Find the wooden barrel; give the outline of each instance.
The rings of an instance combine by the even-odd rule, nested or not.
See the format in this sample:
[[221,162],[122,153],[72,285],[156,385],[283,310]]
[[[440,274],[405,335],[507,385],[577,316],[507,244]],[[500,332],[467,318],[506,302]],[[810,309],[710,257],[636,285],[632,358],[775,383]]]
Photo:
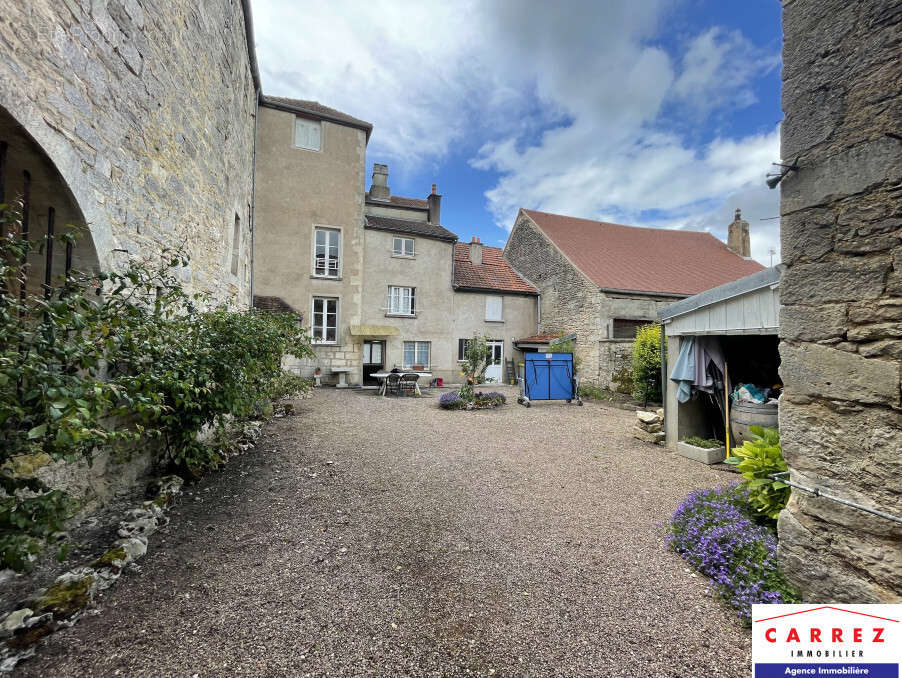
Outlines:
[[737,447],[750,437],[749,427],[754,425],[769,428],[778,428],[778,404],[741,403],[731,402],[730,416],[731,440],[731,445]]

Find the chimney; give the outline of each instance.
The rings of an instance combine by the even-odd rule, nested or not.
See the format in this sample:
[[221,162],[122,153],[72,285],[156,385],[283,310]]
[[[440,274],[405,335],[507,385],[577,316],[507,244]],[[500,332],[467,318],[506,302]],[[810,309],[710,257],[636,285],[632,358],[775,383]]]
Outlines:
[[483,261],[483,246],[478,237],[473,237],[469,246],[469,259],[472,264],[481,265]]
[[427,219],[429,223],[440,225],[441,195],[436,193],[436,184],[432,184],[432,193],[427,197],[428,207],[428,215]]
[[383,164],[374,163],[373,167],[372,184],[368,195],[371,199],[388,200],[391,194],[389,186],[387,185],[388,169],[387,165]]
[[740,256],[747,258],[751,258],[749,226],[748,222],[741,219],[741,210],[736,208],[734,220],[728,227],[728,232],[727,247]]

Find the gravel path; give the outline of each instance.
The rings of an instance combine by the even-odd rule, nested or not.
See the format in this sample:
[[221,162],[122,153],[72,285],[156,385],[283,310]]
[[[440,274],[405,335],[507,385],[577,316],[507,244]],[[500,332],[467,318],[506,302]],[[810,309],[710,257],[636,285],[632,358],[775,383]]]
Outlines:
[[436,397],[396,400],[325,389],[295,405],[299,414],[269,423],[257,449],[204,480],[174,510],[172,524],[153,537],[140,574],[124,577],[99,603],[99,614],[86,616],[73,628],[56,633],[20,671],[27,676],[625,676],[748,676],[750,639],[722,605],[705,594],[706,582],[687,573],[680,558],[668,551],[659,528],[689,490],[723,484],[735,478],[629,437],[634,414],[591,402],[580,408],[558,402],[536,403],[530,410],[512,403],[495,412],[449,412],[438,409]]

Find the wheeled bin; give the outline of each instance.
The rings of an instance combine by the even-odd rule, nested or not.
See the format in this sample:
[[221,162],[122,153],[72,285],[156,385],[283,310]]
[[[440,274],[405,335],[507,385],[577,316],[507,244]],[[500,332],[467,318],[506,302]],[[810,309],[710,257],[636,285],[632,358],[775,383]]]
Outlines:
[[524,376],[519,379],[520,391],[517,402],[529,408],[531,401],[546,400],[565,400],[569,403],[575,400],[579,406],[583,404],[578,392],[578,379],[574,372],[573,353],[526,353],[524,365]]

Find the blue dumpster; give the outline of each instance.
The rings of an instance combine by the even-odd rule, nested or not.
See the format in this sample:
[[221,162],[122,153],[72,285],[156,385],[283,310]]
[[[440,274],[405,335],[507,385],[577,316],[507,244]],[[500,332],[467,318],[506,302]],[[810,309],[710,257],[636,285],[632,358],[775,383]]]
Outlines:
[[568,403],[575,399],[581,407],[582,401],[578,393],[578,381],[574,373],[572,353],[525,353],[524,375],[520,382],[520,394],[517,402],[529,407],[532,400],[566,400]]

